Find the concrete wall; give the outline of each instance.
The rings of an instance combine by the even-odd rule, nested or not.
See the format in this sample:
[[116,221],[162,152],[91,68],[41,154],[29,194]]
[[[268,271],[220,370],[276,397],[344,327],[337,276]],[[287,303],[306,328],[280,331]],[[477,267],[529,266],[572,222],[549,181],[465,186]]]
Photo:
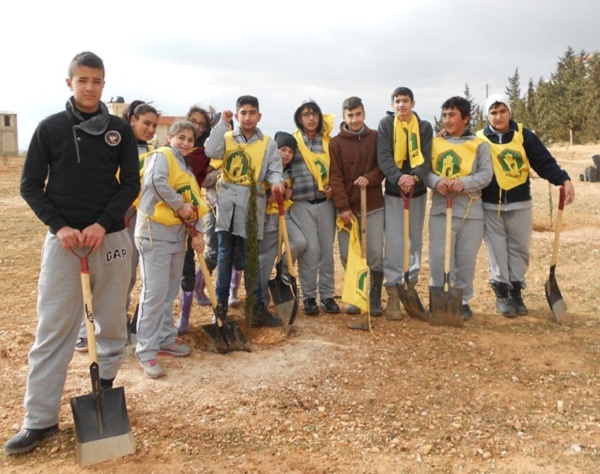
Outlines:
[[18,133],[17,116],[15,113],[7,112],[0,112],[0,155],[13,156],[18,156]]

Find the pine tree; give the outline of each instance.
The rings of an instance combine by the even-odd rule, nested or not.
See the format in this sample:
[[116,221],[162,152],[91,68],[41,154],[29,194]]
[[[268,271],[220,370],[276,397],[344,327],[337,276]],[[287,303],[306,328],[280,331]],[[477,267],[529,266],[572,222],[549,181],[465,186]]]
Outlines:
[[485,126],[485,122],[481,108],[476,102],[470,91],[469,85],[465,83],[464,97],[468,100],[471,105],[470,110],[471,118],[470,116],[469,128],[474,132],[484,127]]
[[526,113],[524,100],[521,98],[520,77],[518,68],[516,68],[514,75],[508,78],[509,83],[505,90],[506,95],[509,97],[512,114],[513,119],[521,122],[525,120]]

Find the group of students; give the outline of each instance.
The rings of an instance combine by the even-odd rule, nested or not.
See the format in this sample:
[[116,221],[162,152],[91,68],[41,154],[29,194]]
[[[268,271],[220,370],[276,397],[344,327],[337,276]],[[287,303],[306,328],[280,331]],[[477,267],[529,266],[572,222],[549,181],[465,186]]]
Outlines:
[[[573,202],[574,190],[569,177],[534,134],[512,120],[508,99],[497,94],[488,98],[485,107],[490,124],[476,135],[469,130],[470,103],[462,97],[451,97],[442,106],[444,133],[435,138],[431,125],[416,115],[412,90],[401,86],[391,94],[393,111],[380,120],[377,132],[366,126],[364,105],[357,96],[343,101],[343,120],[338,135],[331,137],[334,120],[313,101],[303,102],[294,113],[295,133],[278,132],[272,141],[258,127],[261,117],[258,99],[250,95],[238,97],[235,114],[227,109],[219,115],[192,106],[185,120],[174,124],[168,133],[168,146],[152,149],[147,145],[158,124],[158,110],[142,102],[132,103],[125,121],[111,115],[101,100],[105,72],[102,60],[92,52],[82,52],[70,61],[67,85],[74,92],[64,110],[41,121],[31,141],[21,178],[21,195],[48,229],[42,255],[37,309],[38,319],[35,342],[30,352],[23,428],[4,445],[10,455],[32,451],[40,441],[56,433],[67,369],[80,334],[83,307],[78,259],[70,252],[92,251],[88,258],[94,303],[101,388],[111,388],[123,359],[127,337],[126,317],[139,261],[142,284],[138,306],[136,356],[148,378],[165,376],[157,355],[187,356],[191,349],[175,338],[189,329],[189,310],[194,292],[204,304],[203,279],[196,271],[194,252],[204,252],[210,269],[216,269],[217,318],[225,319],[243,268],[247,241],[246,222],[251,194],[256,194],[259,249],[259,276],[256,286],[245,290],[256,295],[252,326],[279,326],[283,322],[269,311],[268,281],[275,260],[278,230],[276,194],[283,196],[292,258],[297,263],[305,315],[340,312],[335,295],[333,246],[336,234],[336,214],[346,227],[360,221],[361,189],[367,189],[367,261],[371,273],[370,314],[382,316],[381,295],[384,284],[389,297],[385,313],[389,319],[402,319],[397,288],[403,281],[403,201],[410,199],[410,259],[407,285],[416,285],[419,278],[427,188],[433,190],[430,224],[430,284],[441,286],[443,254],[443,229],[447,201],[452,200],[452,283],[463,291],[463,318],[472,317],[468,302],[473,295],[473,277],[478,250],[485,236],[490,258],[490,278],[499,312],[508,318],[527,312],[521,296],[528,264],[532,216],[529,168],[556,185],[565,185],[567,203]],[[347,232],[339,233],[340,256],[345,266],[348,246]],[[177,328],[173,321],[173,304],[181,290],[181,315]],[[346,312],[359,312],[358,307],[346,306]]]

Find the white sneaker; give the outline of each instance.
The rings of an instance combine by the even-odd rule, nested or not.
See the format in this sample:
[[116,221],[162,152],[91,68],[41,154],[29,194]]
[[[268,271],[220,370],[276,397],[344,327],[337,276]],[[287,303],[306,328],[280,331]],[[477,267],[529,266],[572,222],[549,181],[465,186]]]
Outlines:
[[191,352],[191,348],[185,344],[175,341],[174,342],[166,346],[159,348],[158,353],[168,355],[175,357],[184,357],[189,356]]
[[157,360],[158,359],[152,359],[145,361],[139,361],[140,364],[144,371],[146,376],[152,379],[154,379],[166,376],[166,373],[163,368]]

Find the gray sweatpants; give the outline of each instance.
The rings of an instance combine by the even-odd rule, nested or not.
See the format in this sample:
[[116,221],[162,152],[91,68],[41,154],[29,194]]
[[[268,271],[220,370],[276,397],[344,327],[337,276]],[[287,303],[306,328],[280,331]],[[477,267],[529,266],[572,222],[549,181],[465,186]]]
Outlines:
[[[371,271],[381,272],[383,268],[384,221],[384,209],[380,208],[367,213],[367,259],[368,265]],[[338,241],[340,257],[343,268],[346,268],[348,256],[348,249],[350,236],[349,232],[342,230],[338,230]],[[360,227],[360,214],[356,215]]]
[[[403,283],[404,272],[403,268],[404,262],[404,207],[402,198],[393,196],[385,195],[385,254],[383,266],[384,275],[386,280],[385,286],[394,286]],[[410,243],[409,250],[409,282],[416,282],[420,273],[423,241],[423,231],[425,216],[427,194],[410,199],[409,236]]]
[[175,340],[177,333],[173,320],[173,304],[179,293],[186,248],[186,241],[174,242],[157,240],[140,237],[137,242],[140,258],[140,267],[142,279],[138,315],[136,355],[140,361],[146,361],[157,358],[158,349],[172,344]]
[[[451,241],[450,280],[452,287],[463,290],[463,304],[467,303],[474,296],[473,281],[475,272],[478,252],[483,239],[484,225],[483,219],[464,219],[460,217],[452,217]],[[430,286],[442,287],[444,283],[444,269],[446,230],[446,215],[441,215],[430,216],[429,224],[430,242],[429,252]]]
[[[126,230],[131,242],[131,268],[132,266],[131,276],[127,291],[127,296],[125,306],[125,314],[127,315],[131,302],[132,292],[136,282],[137,276],[137,268],[139,260],[139,256],[134,239],[134,232],[136,223],[137,213],[130,210],[128,210],[127,216],[129,219],[129,223]],[[82,322],[79,331],[78,338],[87,338],[86,334],[85,313],[82,316]]]
[[298,262],[298,268],[302,291],[303,299],[316,298],[317,288],[321,300],[334,297],[335,289],[333,247],[335,236],[335,209],[332,201],[328,200],[321,203],[313,204],[301,201],[295,202],[289,211],[291,219],[296,226],[300,229],[304,237],[304,247],[300,247],[301,239],[290,242],[293,256],[297,256]]
[[485,238],[488,252],[490,280],[504,283],[517,282],[525,283],[526,274],[529,264],[529,248],[532,231],[532,208],[507,211],[501,211],[499,217],[497,210],[484,209],[485,223]]
[[[37,308],[38,322],[35,341],[29,354],[29,372],[25,397],[26,414],[23,427],[29,429],[43,429],[58,423],[61,398],[66,379],[68,366],[72,358],[83,314],[83,301],[79,259],[63,248],[55,235],[48,233],[43,247],[39,279]],[[100,376],[104,379],[111,379],[116,376],[124,357],[124,349],[127,338],[125,305],[128,285],[130,279],[132,247],[127,232],[123,230],[105,235],[102,246],[88,257],[92,292]],[[81,256],[88,249],[80,249]]]

